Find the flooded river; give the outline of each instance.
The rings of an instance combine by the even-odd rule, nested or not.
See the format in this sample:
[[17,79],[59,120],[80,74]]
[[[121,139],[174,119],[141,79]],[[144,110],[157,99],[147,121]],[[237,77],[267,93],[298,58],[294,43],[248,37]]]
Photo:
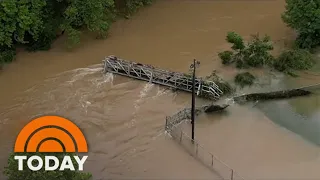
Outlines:
[[[216,175],[186,153],[174,142],[164,136],[165,117],[188,105],[190,100],[190,94],[173,92],[163,87],[109,74],[103,75],[101,60],[106,56],[113,54],[125,59],[132,60],[178,71],[186,72],[194,57],[201,61],[198,75],[209,75],[214,68],[225,78],[231,79],[236,71],[231,68],[222,67],[216,53],[229,47],[224,39],[227,31],[235,31],[246,37],[257,32],[266,33],[272,37],[278,50],[282,48],[292,40],[293,34],[282,22],[280,16],[284,9],[285,0],[263,1],[179,1],[159,0],[149,7],[143,9],[130,20],[122,20],[115,22],[107,40],[95,40],[89,35],[84,36],[80,47],[70,52],[63,48],[63,38],[58,39],[51,51],[31,53],[19,52],[17,61],[4,68],[0,75],[1,90],[0,97],[0,138],[1,146],[0,165],[2,170],[5,165],[7,158],[13,148],[13,144],[19,130],[33,117],[45,114],[57,114],[73,120],[84,132],[89,144],[89,159],[84,169],[93,173],[94,179],[145,178],[180,179],[214,179]],[[228,111],[227,115],[205,115],[198,119],[196,137],[202,144],[246,178],[320,178],[318,154],[319,134],[317,129],[319,120],[319,96],[307,99],[263,103],[252,107],[234,105]],[[301,118],[296,115],[292,125],[289,117],[275,115],[294,107],[298,113],[306,113],[313,125],[301,125]],[[292,80],[291,85],[296,86],[320,81],[319,76],[307,74],[298,79]],[[203,103],[198,99],[197,104]]]

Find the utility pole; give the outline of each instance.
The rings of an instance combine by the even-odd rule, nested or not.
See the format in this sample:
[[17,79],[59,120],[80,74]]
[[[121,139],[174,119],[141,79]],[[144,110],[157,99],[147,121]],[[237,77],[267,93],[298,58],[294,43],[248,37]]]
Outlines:
[[195,79],[196,67],[200,65],[200,62],[195,59],[194,60],[193,64],[189,67],[193,69],[192,82],[192,100],[191,107],[192,105],[191,110],[191,116],[192,132],[192,139],[194,143],[194,138],[195,122]]

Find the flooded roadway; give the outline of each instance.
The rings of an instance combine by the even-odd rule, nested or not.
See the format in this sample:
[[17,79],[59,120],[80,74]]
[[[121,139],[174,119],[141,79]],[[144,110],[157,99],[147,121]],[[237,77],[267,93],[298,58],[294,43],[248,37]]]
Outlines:
[[[126,59],[133,60],[179,71],[186,72],[194,57],[201,61],[198,75],[207,75],[215,68],[224,78],[229,78],[236,73],[234,69],[222,67],[216,53],[229,47],[224,39],[227,31],[235,31],[247,37],[256,32],[269,34],[275,42],[278,50],[292,39],[292,33],[282,22],[280,16],[284,8],[284,0],[266,1],[174,1],[159,1],[142,10],[130,20],[116,22],[112,27],[109,38],[105,40],[95,40],[89,35],[84,38],[80,47],[68,53],[62,46],[64,38],[57,40],[52,50],[45,52],[28,53],[24,52],[19,53],[17,61],[7,67],[1,72],[0,115],[1,119],[0,134],[1,149],[0,166],[4,166],[18,131],[33,117],[44,114],[56,114],[69,118],[82,128],[88,140],[90,153],[85,169],[93,173],[95,179],[108,178],[123,178],[204,179],[212,179],[215,175],[181,150],[177,144],[165,138],[163,133],[164,117],[173,113],[189,104],[190,95],[183,93],[174,93],[159,86],[116,76],[102,74],[100,62],[107,55],[114,54]],[[197,126],[197,136],[201,142],[242,175],[249,178],[258,177],[316,177],[317,158],[319,150],[317,146],[274,123],[260,111],[250,108],[234,106],[229,109],[235,115],[227,116],[205,116]],[[296,175],[296,168],[306,164],[310,171]]]

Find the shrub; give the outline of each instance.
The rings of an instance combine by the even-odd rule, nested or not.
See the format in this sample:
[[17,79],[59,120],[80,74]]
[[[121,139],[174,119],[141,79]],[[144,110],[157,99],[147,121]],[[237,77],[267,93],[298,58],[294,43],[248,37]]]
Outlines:
[[6,63],[13,62],[11,61],[15,60],[16,56],[16,50],[13,48],[0,48],[0,67],[1,67]]
[[275,62],[273,67],[279,71],[284,72],[291,75],[294,75],[294,71],[297,70],[307,70],[311,68],[314,64],[315,63],[310,52],[306,50],[300,49],[292,49],[294,50],[289,50],[282,52]]
[[241,86],[239,87],[250,86],[254,83],[255,78],[256,79],[252,74],[248,72],[243,72],[245,73],[240,73],[236,75],[235,79],[235,83],[239,85]]
[[234,32],[228,32],[227,34],[226,41],[234,45],[231,47],[233,50],[240,51],[244,49],[245,47],[243,39],[240,35]]
[[218,55],[222,61],[222,64],[226,64],[224,65],[230,64],[232,63],[232,59],[233,53],[232,51],[225,51],[218,53]]
[[220,77],[216,74],[216,71],[214,71],[209,75],[204,78],[204,80],[206,80],[213,81],[219,88],[223,93],[225,95],[232,94],[235,90],[229,83],[225,81]]
[[234,62],[236,63],[236,67],[239,68],[257,67],[261,67],[265,65],[271,65],[274,58],[270,53],[271,50],[273,50],[273,46],[270,40],[270,36],[265,36],[262,38],[259,37],[259,34],[253,35],[251,40],[246,44],[244,42],[242,37],[238,34],[234,32],[229,32],[227,35],[226,41],[232,44],[231,49],[234,51],[226,51],[218,53],[218,55],[222,61],[223,64],[230,64]]
[[219,80],[221,81],[216,81],[215,83],[223,93],[225,95],[232,94],[234,91],[234,89],[228,82],[224,81]]
[[273,56],[268,52],[274,49],[271,43],[270,42],[270,37],[266,35],[261,39],[260,39],[258,34],[255,35],[252,35],[252,40],[248,43],[246,51],[245,57],[244,57],[247,64],[252,67],[261,67],[265,65],[270,65],[273,59]]

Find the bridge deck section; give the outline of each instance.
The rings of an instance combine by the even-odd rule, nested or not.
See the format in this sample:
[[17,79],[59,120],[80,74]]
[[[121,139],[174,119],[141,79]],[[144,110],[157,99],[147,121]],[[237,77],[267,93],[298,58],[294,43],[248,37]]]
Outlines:
[[[151,83],[163,85],[171,88],[180,90],[188,92],[192,92],[192,76],[183,73],[175,72],[158,68],[152,66],[134,62],[118,58],[114,56],[108,56],[104,61],[104,71],[124,76],[149,82]],[[212,81],[206,81],[199,78],[195,78],[195,86],[196,92],[198,96],[205,96],[214,99],[218,99],[223,93],[216,84]]]

